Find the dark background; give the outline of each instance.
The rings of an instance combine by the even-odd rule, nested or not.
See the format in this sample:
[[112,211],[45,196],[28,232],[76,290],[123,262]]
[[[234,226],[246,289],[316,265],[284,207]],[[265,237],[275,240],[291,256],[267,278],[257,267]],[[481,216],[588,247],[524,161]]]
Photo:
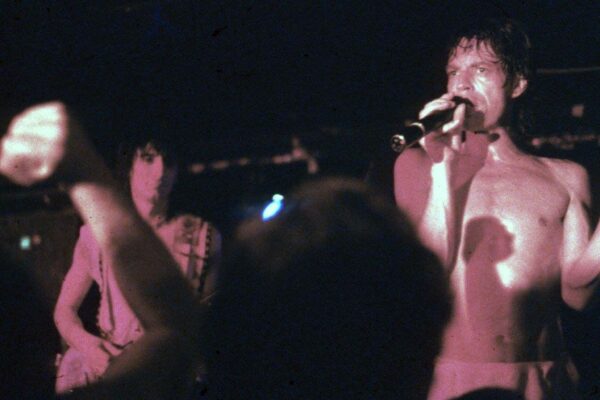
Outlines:
[[[507,15],[523,21],[534,43],[535,61],[539,68],[574,68],[600,66],[600,5],[591,1],[459,1],[437,2],[397,1],[350,1],[330,2],[296,1],[233,1],[211,2],[182,0],[178,1],[73,2],[43,1],[6,1],[2,3],[2,43],[0,49],[0,93],[4,115],[35,101],[60,98],[77,107],[93,136],[103,149],[111,151],[119,140],[141,130],[156,130],[185,144],[189,156],[196,161],[272,153],[288,147],[290,134],[298,134],[325,159],[343,150],[356,160],[367,157],[360,145],[414,115],[424,102],[444,92],[444,55],[442,50],[448,30],[464,19],[493,15]],[[588,122],[598,127],[598,72],[564,75],[540,75],[537,135],[549,135],[564,130],[572,103],[585,103]]]
[[[407,118],[414,118],[423,103],[445,92],[445,44],[448,32],[465,19],[506,15],[522,21],[532,38],[535,63],[540,71],[600,67],[600,5],[592,1],[359,1],[316,2],[312,1],[110,1],[96,2],[2,1],[0,55],[0,116],[5,125],[13,114],[34,102],[60,98],[75,108],[98,147],[110,161],[120,140],[150,132],[178,145],[187,164],[245,157],[257,158],[289,151],[292,134],[318,159],[321,173],[363,176],[370,160],[382,156],[376,151]],[[541,74],[533,85],[535,119],[533,133],[540,137],[597,132],[600,125],[600,70],[588,72]],[[303,178],[296,173],[272,178],[261,166],[199,177],[183,175],[177,192],[179,208],[205,210],[246,198],[251,202],[275,190],[284,191]],[[586,143],[581,154],[545,146],[551,155],[576,159],[594,173],[598,169],[597,142]],[[29,202],[4,196],[5,209],[28,207]],[[574,118],[570,115],[573,104],[585,104],[584,118]],[[5,194],[23,191],[0,179],[0,188]],[[200,189],[211,185],[213,194]]]
[[[362,177],[371,159],[390,156],[376,151],[407,118],[414,118],[423,104],[445,92],[444,47],[449,29],[469,18],[503,14],[524,22],[534,45],[534,59],[540,73],[534,84],[534,136],[553,143],[531,150],[540,154],[572,159],[584,165],[590,173],[594,198],[593,214],[597,216],[600,181],[598,129],[600,125],[600,71],[582,71],[577,69],[600,66],[600,3],[592,1],[309,1],[107,1],[99,2],[3,1],[0,6],[0,121],[3,130],[13,114],[36,102],[55,99],[66,101],[78,113],[100,151],[110,160],[122,139],[149,132],[161,136],[178,145],[186,164],[250,157],[254,160],[290,151],[291,138],[295,135],[319,162],[321,174],[340,174]],[[274,191],[284,191],[309,177],[302,163],[283,165],[257,165],[194,175],[183,171],[172,203],[181,210],[192,211],[218,220],[238,219],[258,210]],[[42,243],[25,255],[31,263],[40,264],[54,254],[50,303],[54,297],[76,235],[74,215],[51,183],[24,190],[0,179],[0,214],[6,215],[3,240],[16,249],[22,235],[41,234]],[[600,320],[595,309],[588,316],[564,312],[570,347],[584,368],[588,393],[598,389]],[[570,112],[574,104],[584,104],[584,117],[575,119]],[[53,229],[62,224],[62,234]]]

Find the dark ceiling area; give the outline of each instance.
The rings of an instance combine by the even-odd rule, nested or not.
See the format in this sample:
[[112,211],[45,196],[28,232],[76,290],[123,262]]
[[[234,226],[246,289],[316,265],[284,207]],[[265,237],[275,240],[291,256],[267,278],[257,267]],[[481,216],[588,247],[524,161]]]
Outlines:
[[[424,102],[444,92],[444,48],[447,31],[466,19],[505,14],[523,22],[532,37],[538,68],[584,68],[600,65],[600,11],[597,1],[448,1],[444,2],[374,1],[319,2],[309,1],[170,1],[80,2],[5,1],[2,6],[2,37],[0,61],[1,107],[6,121],[15,111],[33,102],[59,98],[74,106],[102,151],[110,152],[122,138],[151,132],[182,144],[191,160],[197,161],[279,153],[289,147],[290,135],[300,136],[308,146],[324,154],[362,151],[388,134],[405,119],[413,117]],[[556,103],[585,102],[588,109],[598,109],[598,71],[567,77],[542,77],[545,110]],[[557,107],[556,113],[544,113],[542,133],[552,133],[553,115],[562,113]]]

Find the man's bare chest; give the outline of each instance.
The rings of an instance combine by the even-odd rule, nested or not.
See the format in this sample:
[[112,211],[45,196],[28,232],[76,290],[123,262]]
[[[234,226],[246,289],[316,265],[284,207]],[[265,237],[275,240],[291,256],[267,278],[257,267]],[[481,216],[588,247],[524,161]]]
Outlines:
[[550,174],[546,171],[532,168],[526,169],[507,166],[499,168],[484,168],[475,176],[468,194],[464,214],[465,218],[490,215],[510,220],[515,224],[529,225],[534,224],[544,228],[553,224],[560,223],[566,212],[569,202],[569,194],[559,182]]
[[[558,263],[563,233],[563,221],[569,202],[569,194],[552,176],[536,171],[521,171],[514,168],[503,168],[492,170],[484,170],[475,177],[468,196],[463,218],[461,243],[458,264],[466,267],[466,271],[494,271],[501,279],[503,286],[515,284],[522,288],[548,284],[548,278],[552,281],[559,271]],[[477,281],[485,280],[482,276],[478,276]]]

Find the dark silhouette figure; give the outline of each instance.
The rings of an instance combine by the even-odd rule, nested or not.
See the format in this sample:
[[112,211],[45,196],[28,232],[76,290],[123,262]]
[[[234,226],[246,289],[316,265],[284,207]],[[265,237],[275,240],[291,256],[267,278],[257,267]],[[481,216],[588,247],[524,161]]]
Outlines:
[[441,334],[450,314],[450,298],[448,282],[438,260],[416,240],[412,229],[402,214],[388,200],[373,193],[362,182],[336,179],[310,184],[300,189],[285,205],[280,215],[265,223],[259,220],[249,221],[239,228],[236,244],[225,261],[216,296],[205,321],[210,333],[204,342],[209,381],[208,393],[217,398],[233,399],[278,398],[294,399],[339,398],[350,399],[425,398],[432,375],[433,360],[439,351]]

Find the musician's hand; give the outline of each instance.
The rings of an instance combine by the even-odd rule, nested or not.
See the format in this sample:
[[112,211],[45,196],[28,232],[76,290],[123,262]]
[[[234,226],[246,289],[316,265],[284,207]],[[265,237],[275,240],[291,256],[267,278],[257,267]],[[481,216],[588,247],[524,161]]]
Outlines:
[[96,376],[100,376],[103,375],[112,359],[120,354],[122,350],[113,345],[111,342],[102,339],[98,337],[94,337],[86,342],[84,348],[80,349],[86,359],[88,365]]
[[481,132],[476,133],[464,130],[466,104],[457,105],[452,99],[452,95],[448,93],[426,104],[419,114],[421,119],[433,113],[456,107],[453,116],[453,120],[443,125],[440,129],[425,136],[420,142],[434,163],[443,163],[449,171],[452,189],[459,188],[471,180],[476,173],[483,167],[489,144],[497,139],[497,135]]
[[67,138],[67,127],[68,121],[65,108],[61,103],[47,103],[28,108],[20,114],[14,117],[10,124],[6,136],[2,139],[0,151],[0,172],[16,183],[28,186],[46,179],[53,174],[63,157]]
[[466,104],[460,104],[457,108],[451,94],[446,93],[439,98],[427,103],[419,113],[419,118],[422,119],[433,113],[455,108],[453,120],[445,124],[437,130],[429,133],[420,141],[421,144],[431,158],[433,162],[440,162],[451,155],[460,151],[460,146],[462,139],[462,133],[464,121]]
[[73,182],[75,176],[80,178],[94,169],[97,158],[95,152],[82,133],[77,123],[69,114],[65,105],[59,102],[51,102],[33,106],[27,109],[12,119],[7,132],[0,144],[0,172],[11,180],[21,185],[28,186],[45,180],[51,176],[58,174],[58,178]]

